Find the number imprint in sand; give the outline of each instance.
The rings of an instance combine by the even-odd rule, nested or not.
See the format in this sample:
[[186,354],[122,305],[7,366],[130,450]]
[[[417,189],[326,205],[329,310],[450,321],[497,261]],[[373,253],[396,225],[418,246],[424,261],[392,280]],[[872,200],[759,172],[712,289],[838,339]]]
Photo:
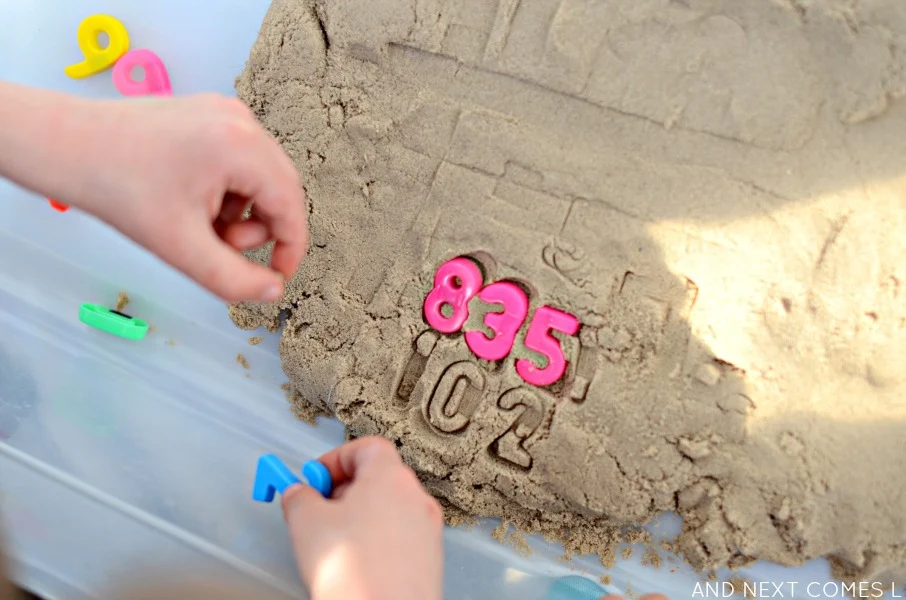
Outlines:
[[[594,356],[587,356],[593,349],[581,347],[577,338],[580,324],[576,316],[550,306],[539,306],[530,315],[530,301],[524,287],[512,281],[497,281],[485,285],[483,270],[471,258],[459,257],[442,264],[436,272],[432,288],[423,301],[424,318],[431,330],[423,331],[414,341],[412,354],[397,380],[396,393],[398,400],[419,406],[414,414],[437,434],[462,437],[467,444],[478,443],[497,461],[512,468],[528,471],[532,466],[531,448],[547,437],[555,411],[562,400],[568,399],[578,404],[584,401],[593,374]],[[470,306],[475,315],[470,322]]]

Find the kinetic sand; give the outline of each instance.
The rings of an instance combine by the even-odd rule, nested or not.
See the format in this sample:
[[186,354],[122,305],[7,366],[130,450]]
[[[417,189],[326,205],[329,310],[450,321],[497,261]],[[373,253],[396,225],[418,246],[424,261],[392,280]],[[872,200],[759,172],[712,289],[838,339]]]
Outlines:
[[[842,578],[904,577],[906,539],[906,267],[906,101],[906,5],[900,0],[604,0],[275,0],[237,86],[240,95],[283,145],[305,177],[312,241],[308,256],[279,306],[244,305],[231,311],[238,325],[275,328],[287,310],[280,351],[298,403],[334,412],[355,433],[391,437],[434,494],[465,513],[496,516],[564,540],[572,551],[605,550],[626,524],[641,524],[662,511],[675,510],[685,519],[678,549],[701,570],[765,559],[791,565],[827,554]],[[532,309],[548,304],[578,316],[581,330],[558,338],[569,364],[564,377],[544,388],[525,384],[513,366],[518,356],[545,362],[523,346],[525,327],[506,360],[478,361],[460,334],[437,334],[423,320],[422,306],[439,265],[456,256],[468,256],[481,267],[486,283],[510,279],[528,291]],[[473,300],[468,328],[479,328],[488,306]]]

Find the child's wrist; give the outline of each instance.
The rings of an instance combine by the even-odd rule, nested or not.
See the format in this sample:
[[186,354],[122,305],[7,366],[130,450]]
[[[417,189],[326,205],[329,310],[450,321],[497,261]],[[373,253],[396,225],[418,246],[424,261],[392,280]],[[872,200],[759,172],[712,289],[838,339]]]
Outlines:
[[96,208],[92,199],[95,174],[89,165],[96,164],[98,152],[103,150],[99,139],[105,134],[98,130],[101,112],[97,103],[72,96],[0,82],[0,175],[40,194],[57,199],[91,212]]
[[49,156],[44,164],[50,164],[56,172],[44,178],[48,190],[39,190],[92,214],[97,214],[111,194],[104,182],[114,175],[108,168],[116,151],[109,142],[115,136],[104,113],[104,103],[72,97],[62,98],[53,119],[57,122],[56,133]]

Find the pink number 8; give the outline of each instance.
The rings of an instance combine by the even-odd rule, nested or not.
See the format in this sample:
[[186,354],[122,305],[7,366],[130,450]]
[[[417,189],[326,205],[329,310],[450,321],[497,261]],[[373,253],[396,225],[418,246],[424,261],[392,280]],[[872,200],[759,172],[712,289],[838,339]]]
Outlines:
[[[484,283],[481,271],[471,260],[464,258],[455,258],[441,265],[435,276],[433,288],[426,298],[423,306],[426,320],[431,327],[442,333],[453,333],[460,330],[468,318],[468,303],[479,291]],[[452,314],[448,317],[441,312],[444,305],[452,307]]]
[[579,328],[579,322],[577,318],[570,314],[548,306],[541,306],[535,312],[525,338],[525,347],[541,354],[547,358],[547,365],[541,369],[528,359],[519,359],[516,363],[516,370],[523,380],[531,384],[541,387],[552,384],[562,377],[566,369],[566,360],[558,339],[551,335],[550,331],[558,331],[571,336],[576,334]]
[[503,312],[490,312],[485,315],[484,324],[493,331],[494,337],[490,338],[482,331],[470,331],[465,334],[465,339],[468,346],[478,357],[491,361],[503,359],[508,355],[512,348],[517,333],[524,322],[528,311],[528,300],[525,293],[515,284],[508,282],[497,282],[487,286],[480,292],[479,297],[483,302],[503,305]]

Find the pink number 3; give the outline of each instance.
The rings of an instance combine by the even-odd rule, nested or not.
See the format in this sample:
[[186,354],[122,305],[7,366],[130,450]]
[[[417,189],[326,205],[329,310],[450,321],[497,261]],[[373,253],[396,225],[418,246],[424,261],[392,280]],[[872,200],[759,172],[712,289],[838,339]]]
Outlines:
[[499,360],[505,358],[511,350],[517,333],[525,320],[528,310],[528,300],[523,290],[511,282],[497,282],[487,286],[480,292],[479,297],[483,302],[503,305],[503,312],[490,312],[485,315],[484,324],[493,331],[495,337],[489,338],[484,331],[470,331],[465,334],[465,339],[468,346],[478,357],[491,361]]
[[[460,330],[468,318],[468,303],[479,291],[484,283],[481,271],[471,260],[464,258],[455,258],[441,265],[435,276],[433,288],[426,298],[423,306],[426,320],[431,327],[442,333],[453,333]],[[451,316],[445,316],[441,310],[445,305],[452,308]]]
[[548,306],[541,306],[535,312],[525,338],[525,347],[535,351],[546,357],[547,365],[542,368],[537,367],[530,359],[519,359],[516,363],[516,369],[519,375],[528,383],[541,387],[552,384],[562,377],[566,369],[566,360],[559,342],[550,332],[558,331],[571,336],[577,333],[579,326],[579,320],[572,315]]

